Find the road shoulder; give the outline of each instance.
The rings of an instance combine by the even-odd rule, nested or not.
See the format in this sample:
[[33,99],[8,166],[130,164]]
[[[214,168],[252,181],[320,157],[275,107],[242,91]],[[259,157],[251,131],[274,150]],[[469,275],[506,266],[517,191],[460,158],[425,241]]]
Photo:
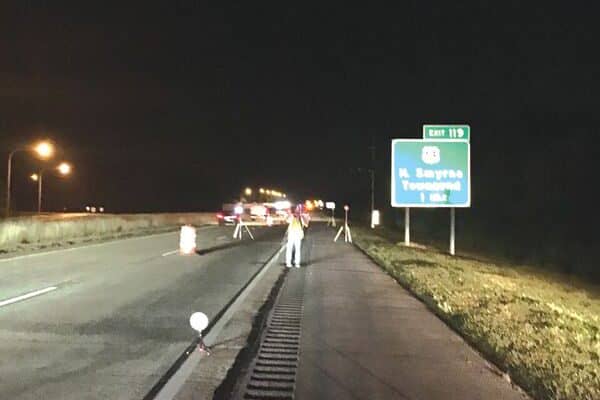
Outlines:
[[247,364],[246,360],[251,357],[255,349],[257,339],[273,299],[276,295],[280,284],[283,280],[284,272],[277,262],[273,267],[269,269],[255,287],[251,290],[242,307],[234,313],[232,318],[225,326],[218,336],[215,343],[212,347],[210,356],[204,356],[185,383],[174,398],[176,400],[189,400],[222,399],[228,398],[234,389],[240,370]]
[[491,365],[453,331],[356,248],[343,242],[333,243],[333,230],[321,230],[315,233],[314,263],[302,271],[306,274],[304,310],[301,338],[300,355],[295,392],[295,399],[331,398],[425,399],[523,399],[528,397],[496,373]]

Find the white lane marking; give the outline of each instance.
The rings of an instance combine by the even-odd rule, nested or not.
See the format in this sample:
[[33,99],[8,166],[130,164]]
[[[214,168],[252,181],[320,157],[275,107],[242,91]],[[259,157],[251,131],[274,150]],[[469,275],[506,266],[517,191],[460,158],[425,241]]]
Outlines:
[[[208,334],[204,337],[204,341],[207,346],[211,346],[215,343],[218,336],[224,327],[238,310],[252,290],[266,273],[278,260],[285,247],[285,245],[279,249],[275,255],[269,262],[248,285],[245,289],[230,306],[212,328]],[[185,361],[154,398],[156,400],[173,400],[195,368],[203,357],[199,351],[194,351]]]
[[178,250],[174,250],[172,251],[166,252],[162,254],[163,257],[171,255],[176,253],[180,251]]
[[[81,246],[74,247],[65,249],[60,249],[49,251],[29,254],[7,258],[0,258],[0,263],[7,262],[20,259],[40,256],[45,255],[61,252],[68,252],[88,248],[101,246],[132,240],[137,240],[166,235],[170,235],[175,234],[180,232],[177,231],[171,231],[162,233],[140,236],[129,238],[117,239],[111,240],[104,242]],[[200,229],[205,228],[209,228],[212,226],[207,226],[203,227],[198,228]]]
[[0,307],[15,303],[24,300],[37,296],[56,290],[59,287],[52,286],[46,288],[34,291],[20,296],[11,298],[3,301],[0,301]]

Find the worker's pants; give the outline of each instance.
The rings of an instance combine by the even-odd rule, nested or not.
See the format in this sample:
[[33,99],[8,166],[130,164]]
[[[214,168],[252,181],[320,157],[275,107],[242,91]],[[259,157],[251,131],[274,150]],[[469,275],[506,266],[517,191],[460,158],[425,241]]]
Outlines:
[[286,250],[286,266],[290,266],[292,262],[292,252],[294,252],[294,266],[300,266],[300,262],[301,244],[302,239],[298,237],[295,238],[288,238]]

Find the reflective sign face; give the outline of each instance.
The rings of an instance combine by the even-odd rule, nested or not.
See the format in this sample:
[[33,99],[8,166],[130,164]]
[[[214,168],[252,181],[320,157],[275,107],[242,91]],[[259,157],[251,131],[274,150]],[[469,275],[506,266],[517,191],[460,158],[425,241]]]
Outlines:
[[392,143],[392,161],[391,204],[395,207],[470,207],[470,145],[467,141],[439,140],[400,139],[394,139]]
[[434,139],[438,140],[443,139],[464,140],[469,141],[470,137],[470,125],[423,125],[423,139]]

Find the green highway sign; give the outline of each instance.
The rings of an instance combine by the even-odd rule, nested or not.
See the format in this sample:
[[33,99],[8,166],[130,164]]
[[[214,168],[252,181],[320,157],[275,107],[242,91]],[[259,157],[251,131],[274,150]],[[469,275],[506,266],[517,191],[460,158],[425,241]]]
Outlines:
[[470,143],[465,140],[432,140],[410,139],[392,139],[391,203],[392,207],[470,207],[471,202],[470,189]]
[[470,125],[423,125],[423,139],[432,140],[458,140],[469,141],[470,137]]

